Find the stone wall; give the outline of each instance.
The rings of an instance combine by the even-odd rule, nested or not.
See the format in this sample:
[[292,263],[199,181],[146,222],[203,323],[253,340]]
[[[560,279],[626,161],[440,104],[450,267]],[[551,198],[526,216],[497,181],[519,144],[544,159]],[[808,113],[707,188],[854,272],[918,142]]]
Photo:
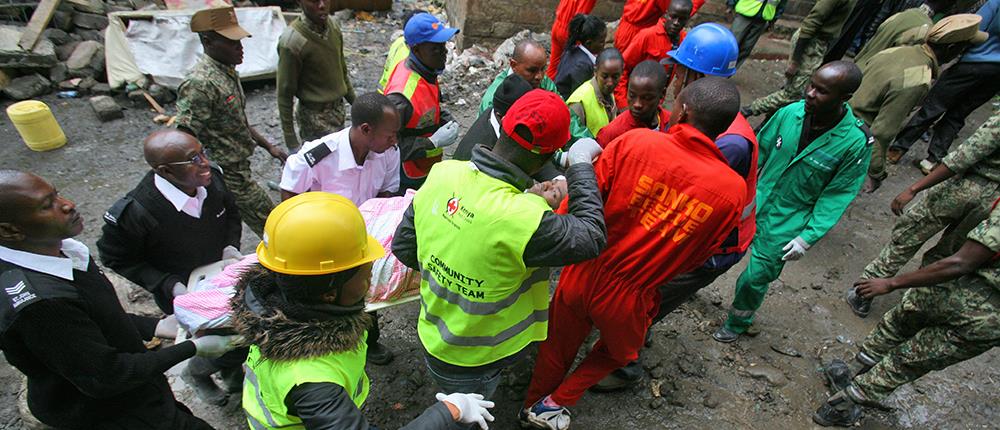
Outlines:
[[[462,31],[458,39],[459,46],[466,47],[476,44],[494,46],[523,29],[529,29],[536,32],[549,32],[553,21],[558,0],[446,0],[446,6],[451,26],[459,27]],[[696,22],[720,20],[725,13],[725,0],[708,0],[696,16]],[[606,0],[598,0],[594,13],[610,22],[620,18],[623,3]],[[785,18],[806,15],[814,0],[789,0],[786,9]]]

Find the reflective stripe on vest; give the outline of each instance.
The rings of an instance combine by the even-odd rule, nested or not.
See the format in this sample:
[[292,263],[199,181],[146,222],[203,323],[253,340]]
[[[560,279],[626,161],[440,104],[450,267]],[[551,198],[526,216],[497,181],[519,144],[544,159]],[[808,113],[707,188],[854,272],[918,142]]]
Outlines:
[[[384,90],[384,94],[398,93],[404,96],[410,103],[413,109],[413,113],[403,128],[411,130],[424,129],[430,130],[440,124],[440,113],[439,88],[436,83],[430,83],[408,67],[406,59],[398,63],[389,78]],[[412,178],[421,178],[426,176],[432,166],[443,158],[443,148],[434,148],[426,151],[426,157],[421,159],[403,160],[403,169],[405,174]],[[428,137],[432,135],[434,131],[428,131],[419,135]]]
[[548,270],[525,267],[522,257],[527,244],[549,206],[536,195],[524,193],[513,186],[479,171],[473,163],[450,160],[439,163],[415,197],[413,204],[418,254],[421,270],[421,310],[418,322],[418,334],[427,352],[439,360],[458,366],[473,367],[491,363],[517,353],[531,343],[545,339],[548,319]]
[[593,84],[593,80],[589,80],[578,87],[570,96],[566,101],[567,106],[573,103],[579,103],[583,106],[586,119],[586,126],[595,137],[600,130],[610,122],[607,112],[597,99],[596,90]]
[[[734,10],[735,12],[747,17],[754,17],[761,13],[761,17],[766,21],[770,21],[774,19],[777,9],[777,4],[779,4],[780,0],[767,0],[763,1],[759,0],[738,0]],[[761,12],[761,7],[763,7],[763,11]]]
[[295,386],[307,383],[333,383],[343,387],[358,408],[362,406],[367,397],[369,389],[369,380],[364,370],[367,348],[367,332],[361,339],[358,347],[354,350],[328,354],[323,356],[285,361],[274,361],[263,358],[258,347],[253,344],[244,365],[245,379],[242,397],[242,405],[250,427],[256,430],[281,429],[304,429],[301,419],[289,413],[285,401],[288,394]]
[[721,250],[722,254],[745,252],[751,245],[756,229],[756,222],[755,215],[756,201],[755,197],[757,181],[758,145],[754,131],[744,116],[738,113],[730,127],[719,136],[732,135],[737,135],[749,141],[751,146],[751,157],[747,176],[745,178],[747,202],[744,207],[738,229],[738,246],[725,247]]

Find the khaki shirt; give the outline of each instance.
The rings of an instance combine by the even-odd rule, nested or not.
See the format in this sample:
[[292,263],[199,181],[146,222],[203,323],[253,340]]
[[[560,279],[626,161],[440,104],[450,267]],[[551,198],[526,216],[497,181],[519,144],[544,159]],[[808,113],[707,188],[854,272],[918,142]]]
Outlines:
[[257,145],[252,135],[245,111],[246,101],[237,72],[233,66],[223,64],[204,54],[178,89],[176,125],[191,130],[204,146],[211,160],[221,165],[231,165],[245,160],[250,157]]
[[932,81],[938,74],[938,66],[936,58],[927,45],[891,48],[875,55],[868,63],[860,66],[864,76],[861,85],[849,102],[856,115],[868,124],[877,142],[887,148],[904,124],[911,111],[924,97],[929,91]]
[[840,36],[842,29],[855,5],[858,0],[817,0],[805,19],[804,18],[800,27],[799,39],[808,39],[812,38],[829,41]]
[[925,4],[920,7],[908,9],[893,15],[881,24],[874,35],[854,58],[854,62],[859,65],[863,65],[875,55],[889,48],[907,45],[918,45],[923,43],[931,27],[934,23],[930,16],[931,11]]

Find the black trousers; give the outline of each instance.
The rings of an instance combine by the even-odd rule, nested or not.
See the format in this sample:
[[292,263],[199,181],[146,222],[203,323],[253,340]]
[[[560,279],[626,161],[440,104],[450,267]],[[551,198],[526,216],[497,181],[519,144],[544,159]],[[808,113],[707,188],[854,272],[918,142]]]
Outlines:
[[907,150],[927,131],[933,128],[933,134],[928,150],[928,160],[938,163],[946,156],[951,145],[963,126],[968,115],[995,95],[1000,91],[1000,63],[966,63],[960,62],[947,69],[931,89],[919,111],[914,115],[897,135],[895,142],[889,147]]

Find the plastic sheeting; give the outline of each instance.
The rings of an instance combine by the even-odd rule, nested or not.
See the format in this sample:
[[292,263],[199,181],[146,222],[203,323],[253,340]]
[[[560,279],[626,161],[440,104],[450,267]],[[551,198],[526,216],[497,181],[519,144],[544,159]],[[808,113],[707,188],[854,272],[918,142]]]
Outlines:
[[[189,31],[190,20],[195,11],[183,10],[179,11],[153,11],[119,12],[110,14],[110,24],[106,31],[106,56],[109,84],[114,88],[142,80],[145,75],[150,75],[156,83],[176,89],[203,54],[202,47],[197,34]],[[286,25],[279,7],[259,7],[255,8],[236,8],[236,14],[241,25],[254,36],[243,40],[244,62],[236,67],[241,78],[248,79],[274,76],[278,62],[277,47],[278,40]]]

